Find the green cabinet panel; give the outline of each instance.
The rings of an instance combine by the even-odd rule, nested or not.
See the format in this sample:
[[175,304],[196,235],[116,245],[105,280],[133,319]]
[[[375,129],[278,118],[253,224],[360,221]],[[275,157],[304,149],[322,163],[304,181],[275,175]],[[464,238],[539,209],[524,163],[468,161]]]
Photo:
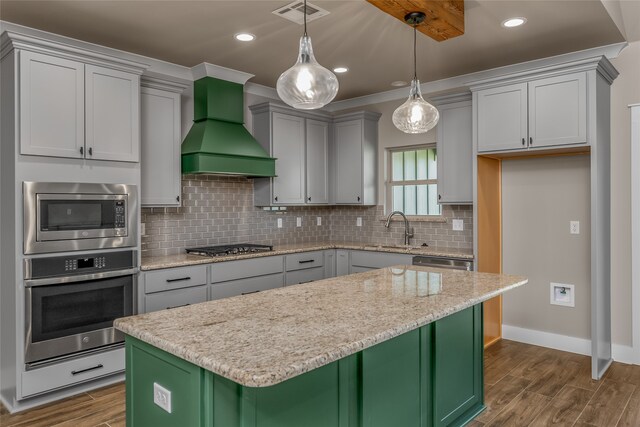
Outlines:
[[482,335],[476,332],[482,329],[482,312],[480,304],[449,316],[438,321],[433,324],[432,365],[433,387],[434,427],[464,425],[468,420],[476,415],[484,409],[483,400],[483,350]]
[[[197,427],[367,427],[387,426],[428,427],[455,427],[465,425],[483,410],[482,308],[481,304],[470,308],[274,386],[259,388],[245,387],[130,337],[126,338],[127,362],[127,427],[166,426]],[[168,413],[153,403],[153,385],[155,381],[172,392],[172,414]]]
[[361,406],[363,427],[410,426],[421,426],[421,393],[420,378],[421,361],[423,357],[420,344],[420,330],[414,330],[362,351],[362,402]]
[[[126,414],[128,427],[148,427],[203,426],[205,414],[201,406],[204,401],[202,394],[204,383],[204,370],[179,358],[175,357],[137,340],[127,339],[126,344],[126,395],[127,407]],[[171,400],[172,412],[168,413],[154,403],[154,382],[171,391]]]

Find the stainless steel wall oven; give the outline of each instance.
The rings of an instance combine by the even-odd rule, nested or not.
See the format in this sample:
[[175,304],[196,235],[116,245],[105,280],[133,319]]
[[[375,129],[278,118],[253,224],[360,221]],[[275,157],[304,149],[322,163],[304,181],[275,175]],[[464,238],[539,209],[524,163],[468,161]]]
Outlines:
[[136,185],[116,184],[59,183],[23,182],[24,231],[24,253],[28,254],[110,248],[133,247],[137,245],[137,221],[138,215],[137,190]]
[[25,259],[25,363],[30,367],[104,347],[108,347],[123,343],[124,335],[113,328],[113,321],[117,318],[135,314],[137,286],[137,250],[103,252],[89,255],[61,256]]

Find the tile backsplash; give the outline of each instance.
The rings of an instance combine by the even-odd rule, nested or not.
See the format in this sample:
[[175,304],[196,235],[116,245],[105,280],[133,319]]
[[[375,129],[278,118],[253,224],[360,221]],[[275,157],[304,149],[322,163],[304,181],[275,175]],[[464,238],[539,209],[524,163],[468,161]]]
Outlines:
[[[145,224],[145,233],[142,237],[142,256],[157,256],[183,253],[185,247],[247,242],[277,245],[331,240],[338,241],[373,242],[383,244],[403,243],[404,224],[394,221],[389,229],[384,228],[384,206],[363,207],[355,206],[321,206],[289,207],[284,211],[266,211],[253,205],[253,180],[241,177],[226,177],[211,175],[183,175],[183,206],[176,208],[142,208],[141,222]],[[472,247],[472,206],[443,206],[443,216],[448,222],[426,222],[410,221],[414,231],[413,244],[427,243],[431,246],[468,249]],[[452,231],[451,222],[452,218],[463,219],[465,231]],[[277,218],[283,219],[283,228],[277,228]],[[301,228],[296,226],[296,220],[299,216],[302,220]],[[356,226],[358,217],[362,218],[362,227]],[[317,226],[317,217],[321,218],[322,225]]]

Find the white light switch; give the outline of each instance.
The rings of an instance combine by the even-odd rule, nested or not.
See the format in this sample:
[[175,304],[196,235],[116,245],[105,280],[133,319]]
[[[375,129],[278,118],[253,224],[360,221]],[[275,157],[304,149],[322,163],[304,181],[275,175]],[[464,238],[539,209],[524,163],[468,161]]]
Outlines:
[[570,234],[580,234],[580,225],[579,221],[570,221]]
[[277,221],[277,228],[282,228],[283,226],[283,220],[282,218],[278,218]]
[[153,387],[154,385],[154,403],[167,412],[172,414],[171,401],[171,391],[170,391],[158,384],[154,382]]
[[317,220],[317,226],[321,226],[322,224],[322,217],[319,217],[318,215]]
[[301,217],[297,217],[296,220],[296,227],[301,227],[302,225],[302,219]]
[[459,219],[453,219],[452,222],[452,229],[455,231],[463,231],[464,229],[464,227],[463,220]]
[[362,219],[361,217],[357,217],[356,225],[359,227],[362,227]]

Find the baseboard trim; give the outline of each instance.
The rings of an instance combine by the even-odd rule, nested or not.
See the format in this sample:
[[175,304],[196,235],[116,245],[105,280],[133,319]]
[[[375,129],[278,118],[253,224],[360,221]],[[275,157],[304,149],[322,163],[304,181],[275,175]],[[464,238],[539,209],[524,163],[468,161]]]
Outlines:
[[[517,327],[503,324],[502,329],[503,338],[524,343],[590,356],[591,354],[591,340],[547,332]],[[629,346],[617,344],[612,344],[612,356],[613,360],[624,363],[633,364],[637,364],[634,353],[633,348]]]

